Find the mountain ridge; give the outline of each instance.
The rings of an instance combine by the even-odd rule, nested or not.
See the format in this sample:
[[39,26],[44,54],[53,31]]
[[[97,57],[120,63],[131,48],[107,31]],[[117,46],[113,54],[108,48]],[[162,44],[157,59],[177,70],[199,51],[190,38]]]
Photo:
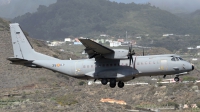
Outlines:
[[46,40],[62,40],[69,36],[79,37],[77,36],[84,36],[89,38],[98,37],[99,34],[104,33],[114,36],[119,37],[119,36],[123,37],[125,33],[124,32],[128,31],[130,35],[141,34],[141,33],[146,34],[161,34],[165,33],[184,34],[199,34],[195,26],[194,28],[191,23],[186,20],[176,16],[166,11],[161,10],[158,8],[154,7],[149,4],[136,4],[134,3],[128,4],[112,2],[105,0],[87,0],[83,1],[79,0],[70,0],[66,1],[60,0],[57,3],[53,4],[48,7],[44,6],[40,6],[37,11],[38,12],[32,13],[28,13],[24,15],[15,18],[11,21],[19,22],[22,28],[26,29],[31,36],[35,38],[38,38]]

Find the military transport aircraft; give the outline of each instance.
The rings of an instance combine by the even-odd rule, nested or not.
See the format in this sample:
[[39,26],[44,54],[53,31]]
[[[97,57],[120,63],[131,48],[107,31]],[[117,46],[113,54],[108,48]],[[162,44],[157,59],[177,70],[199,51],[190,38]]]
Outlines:
[[73,77],[87,80],[89,79],[100,80],[103,85],[105,85],[109,82],[110,88],[114,88],[117,84],[119,88],[124,88],[124,82],[129,81],[135,78],[145,76],[153,76],[162,75],[165,79],[166,75],[170,75],[175,74],[174,81],[179,81],[179,76],[186,74],[191,71],[194,70],[194,66],[189,63],[190,62],[185,61],[179,56],[175,54],[154,55],[142,56],[135,56],[135,53],[130,46],[129,50],[121,49],[111,49],[97,43],[89,39],[79,39],[82,44],[86,47],[85,50],[88,55],[89,55],[89,59],[75,60],[62,60],[49,56],[39,53],[35,51],[26,37],[23,32],[18,23],[11,23],[10,26],[11,35],[14,54],[14,57],[6,58],[12,62],[11,64],[16,64],[34,68],[44,68],[67,75]]

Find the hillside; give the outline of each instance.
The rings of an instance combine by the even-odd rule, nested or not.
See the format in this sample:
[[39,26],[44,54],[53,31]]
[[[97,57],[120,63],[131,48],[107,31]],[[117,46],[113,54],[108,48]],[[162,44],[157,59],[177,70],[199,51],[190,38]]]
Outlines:
[[196,11],[190,14],[189,16],[192,21],[193,21],[195,26],[199,28],[198,29],[200,28],[200,10],[196,10]]
[[4,31],[4,30],[8,31],[9,29],[8,24],[9,22],[1,18],[0,19],[0,31]]
[[58,3],[53,4],[48,7],[44,6],[40,6],[37,11],[38,12],[32,13],[28,13],[24,15],[17,17],[11,21],[15,22],[19,22],[24,29],[29,33],[31,37],[47,40],[56,40],[63,39],[69,36],[73,36],[75,37],[79,36],[92,37],[99,36],[99,34],[104,33],[118,37],[120,36],[124,36],[126,31],[128,31],[129,35],[140,34],[161,34],[165,33],[186,34],[184,33],[200,34],[189,22],[170,13],[166,11],[161,10],[158,8],[150,6],[150,4],[143,4],[145,5],[130,3],[132,4],[125,4],[121,3],[111,2],[107,0],[83,0],[85,1],[79,0],[60,0],[56,2]]

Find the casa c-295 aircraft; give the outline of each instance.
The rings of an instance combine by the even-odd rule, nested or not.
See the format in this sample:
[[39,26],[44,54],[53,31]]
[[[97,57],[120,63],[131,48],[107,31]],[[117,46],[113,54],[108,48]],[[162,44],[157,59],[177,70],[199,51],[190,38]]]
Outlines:
[[194,66],[189,63],[190,62],[185,61],[179,56],[175,54],[154,55],[142,56],[134,56],[135,53],[130,46],[129,50],[121,49],[112,49],[108,48],[89,39],[79,39],[82,44],[86,47],[85,50],[89,57],[89,59],[73,60],[62,60],[49,56],[39,53],[35,51],[26,37],[23,32],[18,23],[11,23],[10,26],[11,35],[14,54],[14,57],[6,58],[13,63],[10,64],[24,65],[23,66],[35,68],[44,68],[70,76],[75,78],[89,80],[89,79],[100,80],[103,85],[106,85],[109,81],[109,87],[114,88],[117,84],[119,88],[124,88],[124,82],[129,81],[135,78],[145,76],[155,76],[162,75],[165,79],[166,75],[170,75],[174,74],[175,76],[174,80],[179,82],[179,76],[184,75],[188,73],[193,70],[194,70]]

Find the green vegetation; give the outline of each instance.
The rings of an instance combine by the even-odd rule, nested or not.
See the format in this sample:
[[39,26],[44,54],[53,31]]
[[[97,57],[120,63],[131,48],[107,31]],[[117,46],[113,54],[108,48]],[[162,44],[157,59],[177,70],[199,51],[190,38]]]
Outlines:
[[179,104],[178,104],[174,102],[168,102],[167,105],[170,106],[174,106],[174,109],[179,109]]
[[1,108],[5,106],[10,106],[14,104],[16,102],[23,102],[23,100],[11,97],[11,98],[6,99],[2,100],[4,99],[0,99],[0,108]]
[[196,78],[188,76],[184,76],[182,80],[185,81],[191,81],[195,82]]
[[125,32],[128,31],[129,35],[142,34],[153,34],[151,35],[167,33],[183,34],[188,33],[199,34],[199,32],[193,24],[166,11],[160,10],[159,8],[153,7],[149,4],[133,4],[135,3],[127,4],[121,3],[111,2],[107,0],[58,0],[57,3],[53,4],[48,7],[44,6],[39,6],[38,11],[32,14],[28,13],[22,16],[17,17],[13,21],[20,23],[22,27],[28,31],[31,36],[37,38],[47,40],[62,40],[67,37],[73,37],[84,36],[89,38],[97,36],[102,33],[104,33],[118,37],[120,36],[123,37],[125,36]]
[[81,86],[87,83],[84,82],[86,81],[80,81],[79,84]]
[[68,105],[72,105],[77,103],[79,102],[75,99],[75,95],[73,94],[69,94],[55,98],[56,102],[62,106]]

